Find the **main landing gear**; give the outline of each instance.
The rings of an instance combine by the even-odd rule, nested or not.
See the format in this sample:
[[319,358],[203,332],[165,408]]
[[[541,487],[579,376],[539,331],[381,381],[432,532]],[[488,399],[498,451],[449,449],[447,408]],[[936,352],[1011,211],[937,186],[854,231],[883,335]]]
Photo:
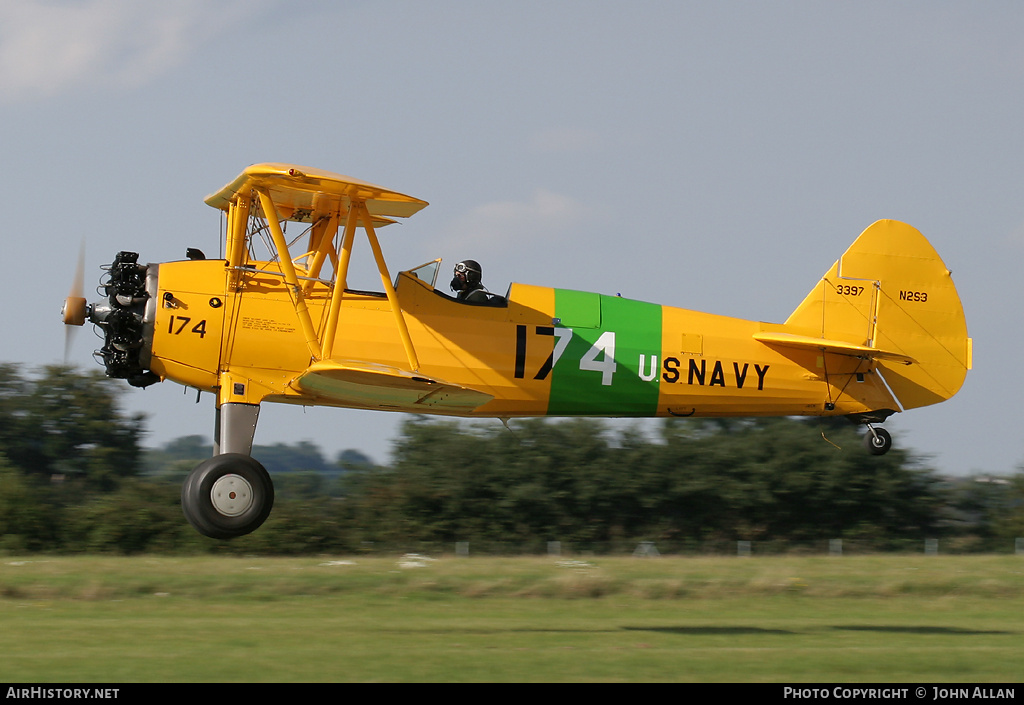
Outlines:
[[183,512],[190,524],[205,536],[218,539],[228,539],[247,534],[259,527],[269,515],[273,505],[274,495],[273,485],[269,474],[259,462],[247,455],[228,453],[212,457],[199,465],[188,476],[183,486],[181,495]]
[[204,536],[217,539],[229,539],[250,533],[262,525],[272,510],[274,499],[274,489],[270,475],[260,463],[250,456],[254,432],[259,409],[259,405],[230,403],[221,405],[217,412],[215,455],[197,466],[186,478],[181,495],[183,513],[190,524]]

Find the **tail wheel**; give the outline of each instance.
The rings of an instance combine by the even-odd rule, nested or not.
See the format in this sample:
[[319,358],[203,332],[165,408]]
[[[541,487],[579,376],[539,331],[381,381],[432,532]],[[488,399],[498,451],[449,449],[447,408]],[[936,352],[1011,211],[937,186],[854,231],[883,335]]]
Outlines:
[[227,539],[251,533],[261,525],[270,514],[274,499],[273,485],[269,474],[259,462],[249,456],[235,453],[227,453],[208,459],[195,468],[186,479],[182,489],[182,509],[187,520],[200,533],[210,538]]
[[889,451],[892,446],[892,440],[890,435],[884,428],[874,428],[868,425],[868,431],[865,435],[864,440],[866,446],[870,453],[874,455],[882,455]]

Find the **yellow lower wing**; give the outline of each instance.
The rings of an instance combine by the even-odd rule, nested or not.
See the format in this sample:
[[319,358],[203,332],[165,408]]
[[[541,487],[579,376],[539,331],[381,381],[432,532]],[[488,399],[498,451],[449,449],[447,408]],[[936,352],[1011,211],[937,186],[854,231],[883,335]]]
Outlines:
[[358,361],[325,360],[313,364],[292,381],[291,386],[301,393],[344,406],[410,411],[416,413],[468,413],[491,400],[492,395],[477,390],[390,366]]

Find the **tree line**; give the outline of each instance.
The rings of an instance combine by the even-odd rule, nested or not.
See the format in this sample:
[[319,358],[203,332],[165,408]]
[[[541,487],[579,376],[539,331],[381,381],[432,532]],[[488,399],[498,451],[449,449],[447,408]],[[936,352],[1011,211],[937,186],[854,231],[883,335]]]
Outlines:
[[389,462],[380,466],[354,450],[327,461],[313,442],[254,447],[253,455],[271,471],[277,494],[273,515],[258,532],[226,543],[196,535],[180,513],[180,486],[186,474],[212,451],[208,439],[185,436],[156,449],[142,448],[145,418],[124,413],[118,403],[123,387],[101,375],[52,366],[28,376],[18,365],[0,364],[0,550],[8,552],[253,552],[304,554],[400,550],[451,550],[458,541],[484,552],[538,552],[557,540],[564,549],[580,551],[627,551],[648,540],[662,552],[728,550],[739,540],[772,547],[819,547],[832,538],[865,550],[920,549],[922,539],[939,538],[957,550],[1008,551],[1024,533],[1024,472],[998,478],[943,478],[912,453],[898,448],[881,457],[865,453],[857,428],[844,420],[744,419],[669,419],[655,426],[653,434],[636,426],[615,429],[596,419],[524,420],[504,425],[411,416],[403,423]]

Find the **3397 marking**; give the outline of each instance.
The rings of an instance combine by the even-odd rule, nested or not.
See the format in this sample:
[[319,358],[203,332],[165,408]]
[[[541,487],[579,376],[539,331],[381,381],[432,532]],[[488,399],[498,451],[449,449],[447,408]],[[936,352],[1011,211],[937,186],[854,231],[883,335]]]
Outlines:
[[864,286],[850,285],[846,285],[840,284],[835,287],[837,292],[841,295],[848,296],[859,296],[864,292],[865,288]]
[[[180,335],[193,320],[189,317],[170,315],[167,333],[174,335]],[[201,339],[205,337],[207,320],[203,319],[190,328],[190,332],[198,334]]]

